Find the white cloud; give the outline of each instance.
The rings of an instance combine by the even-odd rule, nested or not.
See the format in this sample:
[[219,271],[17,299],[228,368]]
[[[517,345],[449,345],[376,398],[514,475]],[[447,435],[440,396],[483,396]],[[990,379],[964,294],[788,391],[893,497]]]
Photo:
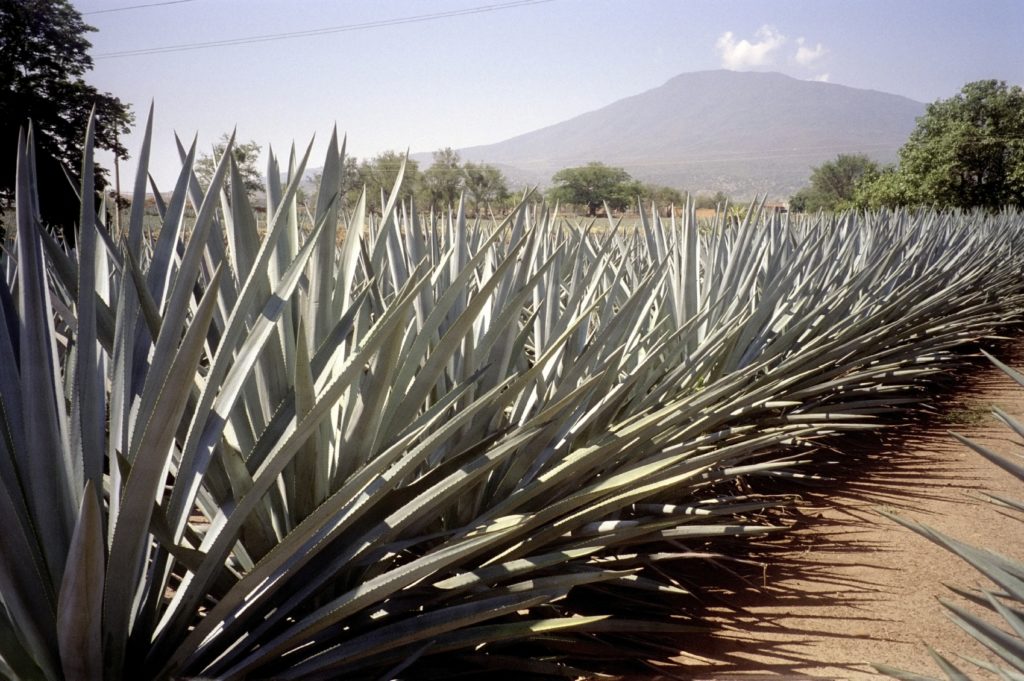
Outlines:
[[810,80],[821,82],[830,82],[830,73],[824,73],[816,76]]
[[763,25],[755,34],[756,42],[751,42],[746,39],[737,41],[735,35],[730,31],[723,33],[718,39],[715,46],[722,59],[722,65],[726,68],[735,70],[747,67],[765,66],[774,63],[774,54],[786,43],[786,38],[771,26]]
[[798,48],[795,57],[795,61],[802,66],[810,66],[822,58],[828,52],[820,42],[813,47],[805,46],[805,39],[801,37],[797,39]]

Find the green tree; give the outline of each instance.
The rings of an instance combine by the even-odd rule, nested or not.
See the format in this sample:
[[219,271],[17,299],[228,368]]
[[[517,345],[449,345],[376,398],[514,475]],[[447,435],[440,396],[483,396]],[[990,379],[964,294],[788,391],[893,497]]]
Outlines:
[[[37,169],[43,221],[64,227],[66,236],[71,234],[70,227],[78,221],[78,198],[65,178],[65,170],[74,178],[80,172],[82,140],[91,110],[96,108],[96,147],[112,151],[117,157],[124,158],[128,155],[118,136],[129,131],[134,118],[128,105],[109,93],[101,93],[83,79],[94,65],[88,52],[92,45],[85,36],[96,29],[84,23],[79,12],[66,0],[0,0],[0,155],[5,161],[0,167],[0,208],[8,207],[13,199],[16,148],[20,128],[32,121],[37,152]],[[97,166],[97,190],[105,188],[106,170]]]
[[623,168],[611,167],[599,162],[591,162],[583,166],[562,169],[553,175],[552,181],[555,186],[550,190],[550,195],[553,199],[566,203],[587,206],[589,216],[594,216],[606,200],[613,209],[628,206],[635,197],[639,187],[628,173]]
[[478,214],[481,204],[502,203],[508,198],[510,194],[506,179],[500,169],[492,165],[482,163],[478,164],[468,162],[462,167],[463,181],[467,193],[472,202],[474,213]]
[[637,207],[638,200],[643,200],[648,187],[636,179],[631,178],[615,186],[610,193],[606,202],[612,211],[626,211]]
[[650,183],[646,183],[641,186],[639,195],[645,202],[652,203],[660,210],[667,215],[672,206],[680,207],[685,204],[685,197],[681,191],[672,187]]
[[[394,151],[386,151],[371,159],[362,161],[359,165],[352,190],[353,202],[358,199],[359,194],[365,186],[367,194],[367,206],[369,211],[378,214],[382,211],[381,198],[382,192],[386,197],[392,191],[405,155]],[[406,167],[399,193],[399,199],[405,203],[419,191],[422,175],[415,160],[409,159],[406,163]]]
[[716,209],[731,202],[728,196],[723,192],[719,190],[714,195],[702,194],[697,195],[695,199],[695,207],[698,209]]
[[[262,176],[258,168],[258,163],[261,146],[254,141],[239,144],[236,140],[232,150],[232,154],[237,165],[247,193],[251,199],[255,193],[266,191]],[[225,133],[221,136],[220,140],[215,146],[212,154],[201,154],[195,164],[195,169],[201,185],[206,189],[212,179],[218,162],[223,155],[231,136]],[[230,182],[225,180],[225,186],[230,194]]]
[[1010,87],[1003,81],[983,80],[966,84],[955,97],[930,104],[899,153],[899,166],[893,173],[880,173],[874,181],[863,185],[857,202],[864,205],[930,205],[942,208],[981,208],[995,210],[1008,205],[1024,208],[1024,90],[1019,86]]
[[[359,163],[355,158],[346,155],[343,160],[340,184],[341,197],[342,205],[347,209],[352,209],[357,201],[363,186],[359,179]],[[322,172],[316,172],[300,189],[301,196],[299,202],[305,205],[310,212],[314,211],[322,180]]]
[[[917,202],[911,198],[916,192],[914,188],[908,184],[906,177],[900,173],[896,167],[886,167],[875,173],[869,173],[862,177],[858,184],[855,192],[854,205],[859,208],[876,210],[883,207],[909,206]],[[795,210],[791,203],[791,209]]]
[[422,175],[420,187],[423,205],[436,208],[443,209],[453,205],[458,201],[462,191],[464,178],[459,155],[449,146],[433,153],[433,163]]
[[864,154],[839,154],[835,160],[826,162],[812,169],[809,186],[802,189],[790,198],[790,208],[797,212],[815,212],[821,210],[831,211],[850,207],[854,202],[858,185],[864,177],[876,177],[880,171],[879,165]]

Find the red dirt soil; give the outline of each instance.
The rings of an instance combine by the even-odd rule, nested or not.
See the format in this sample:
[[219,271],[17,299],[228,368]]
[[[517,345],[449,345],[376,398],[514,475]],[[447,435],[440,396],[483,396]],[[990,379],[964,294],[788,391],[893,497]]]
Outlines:
[[[880,507],[929,525],[955,537],[992,548],[1016,559],[1024,559],[1021,522],[980,498],[982,490],[1005,493],[1012,498],[1024,498],[1023,484],[952,438],[947,432],[952,430],[1003,453],[1022,451],[1010,431],[990,414],[993,405],[1024,421],[1024,390],[995,368],[979,363],[966,390],[940,399],[935,417],[927,427],[915,427],[868,453],[862,473],[807,496],[798,527],[784,538],[764,542],[753,555],[766,566],[759,584],[736,582],[717,595],[721,598],[705,614],[717,631],[690,641],[684,654],[671,669],[665,669],[665,678],[701,679],[807,677],[841,679],[879,678],[869,663],[882,663],[944,679],[928,654],[925,642],[953,659],[957,654],[994,660],[992,656],[947,617],[936,597],[942,596],[963,605],[964,601],[943,586],[943,582],[970,588],[985,580],[966,563],[933,543],[877,513]],[[958,665],[974,678],[989,678],[967,662]],[[1024,351],[1007,360],[1015,366],[1024,365]]]

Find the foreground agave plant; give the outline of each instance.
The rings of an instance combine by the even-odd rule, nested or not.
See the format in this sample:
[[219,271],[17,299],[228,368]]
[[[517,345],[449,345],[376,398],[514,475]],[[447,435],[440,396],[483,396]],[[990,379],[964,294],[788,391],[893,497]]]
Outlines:
[[[980,669],[1004,679],[1024,679],[1024,563],[986,548],[969,544],[920,523],[886,512],[886,516],[927,538],[962,558],[992,582],[998,589],[967,590],[957,587],[949,587],[963,597],[987,609],[991,616],[987,619],[976,615],[951,600],[939,599],[950,618],[1004,663],[996,664],[970,657],[963,657],[963,661],[971,665],[970,669]],[[1024,468],[1018,455],[1010,457],[1003,455],[960,435],[953,434],[958,440],[1024,482]],[[933,649],[928,650],[946,677],[952,681],[959,681],[971,678],[956,664]],[[932,681],[932,677],[878,664],[877,670],[894,678],[924,681]],[[1012,512],[1024,512],[1024,501],[990,493],[990,502]],[[1000,409],[995,407],[994,414],[1019,437],[1024,437],[1024,425]],[[990,360],[1024,388],[1024,375],[989,355]]]
[[[615,223],[605,232],[521,205],[500,223],[469,223],[461,209],[423,217],[390,197],[379,220],[367,215],[365,199],[348,215],[337,205],[344,147],[331,137],[310,234],[300,231],[295,195],[310,152],[290,158],[284,186],[275,157],[268,167],[268,223],[263,238],[228,150],[204,194],[192,172],[195,150],[181,148],[183,168],[168,202],[157,198],[163,226],[152,240],[143,233],[151,114],[126,237],[117,242],[84,200],[77,250],[67,253],[39,226],[31,132],[18,145],[17,242],[6,258],[0,293],[0,509],[7,533],[0,547],[0,673],[24,679],[416,677],[501,670],[552,677],[576,675],[603,641],[638,659],[672,655],[694,623],[681,616],[686,561],[710,539],[774,531],[748,518],[781,500],[752,494],[751,480],[793,478],[820,438],[874,426],[874,418],[920,399],[920,390],[955,354],[1021,311],[1021,217],[898,213],[788,220],[752,209],[738,226],[719,220],[699,231],[692,206],[667,222],[642,212],[638,230]],[[92,197],[92,127],[84,147],[82,197]],[[186,231],[185,205],[197,215]],[[339,222],[348,236],[335,246]]]

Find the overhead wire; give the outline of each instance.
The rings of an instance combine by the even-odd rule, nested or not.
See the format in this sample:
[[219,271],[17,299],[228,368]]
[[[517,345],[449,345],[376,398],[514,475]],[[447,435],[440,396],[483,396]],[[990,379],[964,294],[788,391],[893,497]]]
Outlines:
[[166,1],[125,6],[81,12],[81,16],[113,13],[161,6],[182,4],[196,1],[194,0],[164,0]]
[[432,21],[449,18],[487,13],[554,2],[557,0],[512,0],[507,2],[494,3],[466,8],[378,20],[298,31],[267,34],[228,39],[143,48],[95,54],[93,59],[115,58],[180,52],[221,47],[253,44],[305,37],[325,35]]

